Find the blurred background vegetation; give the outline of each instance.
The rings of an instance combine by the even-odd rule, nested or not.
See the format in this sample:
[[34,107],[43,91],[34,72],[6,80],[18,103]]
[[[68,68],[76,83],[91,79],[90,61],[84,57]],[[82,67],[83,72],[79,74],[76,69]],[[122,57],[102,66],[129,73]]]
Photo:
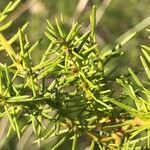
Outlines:
[[[37,39],[42,39],[40,45],[37,50],[33,57],[36,63],[38,62],[42,53],[47,46],[49,41],[43,38],[47,19],[51,22],[54,22],[56,15],[59,19],[62,13],[66,26],[70,26],[73,21],[77,21],[83,24],[82,31],[80,32],[85,32],[89,27],[89,15],[93,4],[95,4],[97,9],[97,25],[96,29],[97,37],[100,47],[100,50],[106,50],[113,46],[120,41],[126,36],[135,31],[138,31],[138,33],[123,49],[125,52],[125,54],[112,62],[112,65],[117,64],[121,67],[117,67],[116,74],[120,72],[124,73],[127,71],[127,67],[132,66],[135,70],[139,65],[140,44],[148,44],[147,32],[144,29],[150,26],[150,0],[22,0],[18,7],[15,10],[8,18],[14,22],[12,26],[4,33],[8,38],[12,36],[18,29],[20,27],[27,22],[30,22],[26,33],[33,44]],[[25,143],[18,142],[18,143],[13,140],[9,140],[9,144],[5,143],[5,147],[3,144],[5,142],[5,137],[3,133],[6,125],[1,123],[7,123],[1,121],[0,125],[1,129],[0,134],[0,139],[4,138],[0,143],[0,147],[3,146],[2,150],[3,149],[15,149],[19,150],[23,149],[37,149],[31,146],[29,138],[32,134],[29,130],[28,136],[30,136],[26,140],[28,144],[25,147]],[[0,0],[0,10],[2,10],[10,0]],[[41,149],[46,149],[45,147]]]
[[[123,49],[127,51],[123,56],[122,55],[123,59],[120,57],[119,63],[122,67],[116,71],[121,73],[127,69],[121,69],[127,66],[131,66],[135,68],[139,65],[139,61],[138,57],[140,52],[139,45],[142,44],[147,44],[148,42],[147,35],[146,37],[147,32],[142,30],[150,25],[150,0],[22,0],[20,4],[14,12],[10,16],[8,19],[14,20],[14,23],[7,33],[8,38],[9,37],[16,32],[18,28],[27,22],[30,22],[29,26],[27,30],[27,34],[31,42],[35,42],[37,40],[41,38],[42,39],[44,35],[45,28],[46,22],[46,18],[52,22],[54,21],[56,16],[60,18],[62,14],[67,27],[74,21],[81,22],[83,25],[82,32],[86,31],[89,27],[89,14],[93,4],[95,4],[97,8],[97,25],[96,29],[97,37],[101,49],[108,49],[109,47],[114,45],[120,41],[126,36],[130,34],[135,31],[139,31],[136,37],[127,45]],[[38,50],[35,55],[35,63],[39,61],[41,54],[49,42],[43,39]],[[0,10],[11,0],[1,0]],[[114,60],[113,64],[119,61]]]

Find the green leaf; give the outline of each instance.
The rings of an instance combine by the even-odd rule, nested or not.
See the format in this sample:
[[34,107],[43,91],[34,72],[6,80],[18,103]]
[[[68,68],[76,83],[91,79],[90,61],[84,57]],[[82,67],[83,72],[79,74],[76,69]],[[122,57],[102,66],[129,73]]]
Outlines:
[[139,87],[143,88],[144,90],[144,87],[140,80],[138,78],[135,74],[131,69],[132,68],[128,68],[129,71],[135,81]]
[[46,32],[45,33],[46,37],[51,41],[55,43],[56,41],[57,43],[57,41],[56,37],[55,37],[50,34]]
[[52,149],[52,150],[56,150],[68,139],[67,136],[64,136]]
[[5,30],[9,27],[11,26],[12,22],[13,21],[10,21],[4,25],[0,26],[0,32]]
[[91,47],[87,49],[85,49],[82,53],[83,55],[88,53],[94,50],[95,50],[95,48],[99,45],[97,44],[96,44]]
[[95,141],[93,140],[90,146],[89,150],[94,150],[95,146]]
[[140,109],[140,101],[137,97],[131,85],[122,81],[122,80],[117,79],[117,82],[122,86],[124,91],[132,98],[132,101],[133,99],[135,103],[138,110]]
[[61,26],[60,23],[59,23],[57,18],[55,18],[56,25],[58,30],[61,37],[64,38],[64,34]]
[[94,43],[95,41],[96,43],[96,36],[95,32],[96,24],[96,6],[94,5],[92,9],[92,14],[90,16],[90,21],[92,30],[91,35]]
[[87,33],[83,35],[74,42],[74,45],[75,47],[79,44],[87,42],[87,40],[91,33],[91,31],[87,32]]
[[6,113],[8,116],[11,126],[12,127],[15,132],[16,130],[15,125],[12,117],[9,110],[8,109],[6,105],[5,104],[4,108],[6,112]]
[[75,133],[73,137],[72,150],[77,150],[77,141],[78,135]]
[[137,112],[137,110],[132,107],[126,105],[112,98],[105,98],[114,104],[120,107],[121,108],[122,108],[130,112],[130,113],[134,113],[133,114]]
[[[149,64],[150,62],[150,54],[148,54],[143,48],[142,51],[144,55],[148,62]],[[150,51],[149,50],[149,52],[150,52]]]
[[75,23],[73,23],[72,27],[65,40],[66,40],[66,42],[72,41],[77,34],[78,30],[80,29],[81,25],[79,26],[77,22]]
[[114,49],[115,51],[122,47],[124,45],[133,38],[136,34],[136,32],[133,33],[128,36],[123,40],[120,42],[121,43],[117,45]]
[[144,58],[141,56],[140,57],[140,58],[146,73],[149,80],[150,80],[150,69]]

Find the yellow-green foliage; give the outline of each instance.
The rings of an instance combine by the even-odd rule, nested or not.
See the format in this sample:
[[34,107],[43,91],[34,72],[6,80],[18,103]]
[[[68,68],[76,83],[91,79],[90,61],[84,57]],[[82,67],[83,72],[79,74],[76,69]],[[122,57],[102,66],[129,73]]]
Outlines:
[[[8,137],[15,132],[19,139],[31,125],[33,131],[36,136],[35,142],[39,144],[48,139],[57,139],[51,144],[50,149],[63,149],[63,145],[71,141],[70,149],[74,150],[78,149],[82,138],[86,139],[90,150],[99,149],[134,149],[140,147],[150,148],[150,98],[149,82],[150,80],[150,48],[142,45],[141,47],[143,54],[140,58],[147,77],[146,81],[141,81],[131,68],[129,68],[129,74],[113,79],[108,72],[113,69],[109,66],[109,62],[115,57],[119,57],[123,53],[120,48],[130,40],[137,33],[133,33],[127,37],[114,48],[104,52],[101,51],[96,40],[95,28],[96,18],[96,9],[94,5],[90,19],[91,29],[82,35],[80,31],[81,26],[78,22],[72,23],[71,27],[66,27],[62,19],[55,19],[55,25],[52,25],[48,20],[44,38],[49,39],[49,45],[44,51],[40,62],[35,65],[32,58],[32,53],[36,53],[36,50],[41,40],[37,41],[31,46],[25,33],[26,28],[28,23],[18,30],[18,32],[9,38],[4,36],[5,30],[13,23],[10,21],[0,26],[0,52],[7,56],[8,61],[0,60],[0,117],[9,119],[10,126],[8,130]],[[10,2],[0,14],[0,22],[4,21],[10,11],[14,9],[20,0],[14,2]],[[114,94],[119,90],[111,85],[118,83],[123,87],[123,92],[116,97]],[[125,101],[129,101],[128,105]]]

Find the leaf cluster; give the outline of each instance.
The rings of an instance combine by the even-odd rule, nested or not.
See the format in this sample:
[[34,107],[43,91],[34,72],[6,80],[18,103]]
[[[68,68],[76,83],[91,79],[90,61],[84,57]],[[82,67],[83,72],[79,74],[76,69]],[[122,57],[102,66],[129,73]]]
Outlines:
[[[18,30],[19,31],[7,40],[3,33],[12,24],[9,22],[0,26],[0,52],[4,52],[9,61],[7,62],[0,61],[0,118],[8,117],[10,124],[8,132],[8,136],[15,131],[19,139],[24,132],[31,126],[36,136],[35,143],[39,143],[55,138],[56,142],[51,145],[52,150],[62,148],[64,144],[71,140],[71,146],[72,150],[79,149],[79,142],[85,137],[90,150],[97,149],[116,149],[114,148],[133,149],[139,145],[138,142],[146,141],[145,147],[150,148],[149,140],[150,136],[149,126],[150,96],[149,86],[150,74],[150,49],[146,46],[141,46],[143,54],[140,58],[147,76],[147,81],[141,82],[137,75],[129,68],[130,75],[122,77],[114,81],[107,72],[110,68],[109,63],[114,57],[118,57],[122,54],[121,47],[129,41],[135,34],[134,33],[127,37],[113,49],[104,52],[100,52],[99,44],[96,41],[95,27],[96,21],[96,9],[94,5],[90,18],[91,29],[82,35],[80,31],[81,25],[77,22],[73,22],[71,27],[66,27],[62,17],[59,19],[55,18],[55,25],[52,25],[47,19],[47,25],[44,38],[49,39],[49,44],[47,48],[44,52],[39,63],[35,65],[31,56],[36,50],[41,40],[38,41],[31,45],[25,32],[28,23]],[[0,14],[0,19],[1,23],[6,18],[8,13],[14,9],[20,0],[14,2],[10,2]],[[116,83],[117,82],[123,87],[123,93],[116,98],[113,93],[118,90],[108,85]],[[124,100],[128,99],[133,104],[126,104]],[[14,43],[19,43],[17,47]]]

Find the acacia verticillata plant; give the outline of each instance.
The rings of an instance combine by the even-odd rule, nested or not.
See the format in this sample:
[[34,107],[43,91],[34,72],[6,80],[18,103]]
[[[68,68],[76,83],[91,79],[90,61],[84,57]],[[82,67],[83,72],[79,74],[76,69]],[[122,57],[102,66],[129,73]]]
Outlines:
[[[149,123],[150,119],[149,115],[150,111],[150,92],[149,88],[150,72],[150,48],[142,45],[143,56],[140,57],[148,79],[142,82],[133,71],[129,68],[129,75],[127,76],[116,78],[116,81],[110,77],[108,70],[112,70],[108,63],[115,57],[119,57],[123,53],[120,48],[132,38],[137,33],[132,33],[113,49],[101,52],[98,44],[96,40],[95,28],[96,20],[96,9],[94,5],[90,17],[91,29],[83,35],[80,32],[81,25],[77,22],[72,23],[72,27],[66,27],[62,19],[55,19],[55,25],[53,25],[47,20],[47,24],[45,36],[49,41],[49,45],[42,56],[40,62],[35,65],[32,58],[32,53],[36,53],[36,49],[40,42],[40,40],[31,46],[27,37],[24,33],[28,23],[18,30],[18,32],[9,39],[4,36],[5,30],[11,25],[12,21],[0,26],[0,53],[3,52],[7,57],[8,61],[0,60],[0,118],[8,117],[10,125],[8,132],[8,136],[15,132],[19,139],[26,129],[31,125],[36,137],[35,143],[39,144],[47,140],[56,139],[50,146],[50,149],[61,149],[65,143],[71,142],[70,149],[74,150],[79,149],[79,143],[85,139],[90,150],[99,149],[120,149],[123,147],[124,150],[133,149],[140,146],[138,141],[144,143],[143,147],[150,148],[150,127]],[[9,13],[15,9],[20,0],[14,2],[10,2],[0,14],[0,22],[3,22]],[[123,86],[123,91],[117,98],[113,96],[116,89],[109,85],[115,82]],[[125,98],[133,103],[131,105],[124,103]],[[19,46],[13,44],[19,42]]]

